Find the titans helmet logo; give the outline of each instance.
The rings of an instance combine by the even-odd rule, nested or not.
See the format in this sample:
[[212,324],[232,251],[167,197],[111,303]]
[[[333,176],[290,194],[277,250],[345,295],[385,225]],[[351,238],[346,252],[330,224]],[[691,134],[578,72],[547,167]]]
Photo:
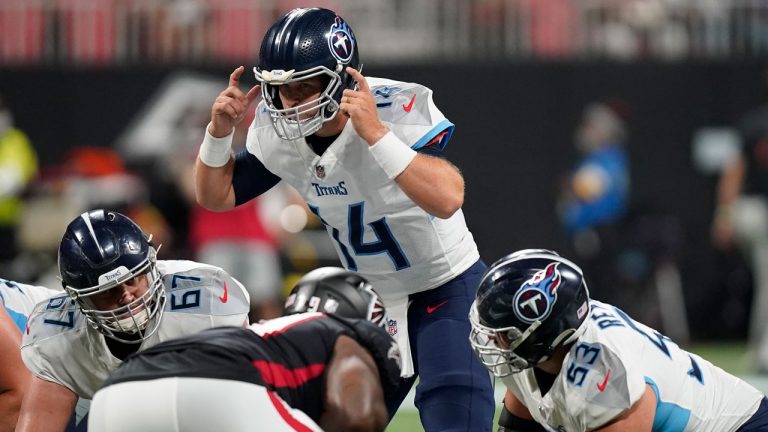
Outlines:
[[334,23],[330,28],[328,40],[330,50],[334,57],[340,62],[344,64],[348,63],[351,59],[354,53],[356,43],[354,37],[345,21],[339,17],[336,17]]
[[515,316],[523,322],[530,324],[536,321],[543,321],[550,313],[553,306],[557,299],[557,291],[561,283],[562,277],[557,269],[558,263],[551,263],[544,269],[538,272],[530,279],[523,284],[513,299],[514,309]]

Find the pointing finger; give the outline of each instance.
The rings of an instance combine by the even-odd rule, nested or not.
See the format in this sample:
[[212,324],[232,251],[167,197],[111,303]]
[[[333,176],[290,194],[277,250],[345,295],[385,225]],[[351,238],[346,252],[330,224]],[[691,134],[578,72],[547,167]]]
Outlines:
[[366,81],[364,76],[357,70],[351,67],[347,67],[346,70],[352,77],[356,81],[358,86],[358,90],[363,91],[369,92],[370,89]]
[[249,104],[257,97],[260,92],[260,85],[257,84],[250,89],[246,95],[246,103]]
[[230,87],[235,86],[235,87],[239,86],[239,79],[242,74],[244,70],[244,66],[240,66],[234,70],[230,76],[229,81],[229,85]]

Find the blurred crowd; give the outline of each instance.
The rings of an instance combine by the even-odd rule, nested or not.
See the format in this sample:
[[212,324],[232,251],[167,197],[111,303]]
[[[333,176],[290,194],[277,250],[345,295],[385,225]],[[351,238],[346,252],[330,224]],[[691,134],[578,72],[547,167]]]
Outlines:
[[[535,58],[547,60],[582,58],[603,58],[619,60],[701,58],[716,59],[748,56],[768,52],[766,2],[738,0],[450,0],[437,2],[433,0],[379,2],[374,0],[318,0],[310,4],[339,11],[360,27],[359,38],[366,41],[368,60],[453,60],[461,58]],[[207,64],[250,59],[258,53],[258,44],[268,24],[288,10],[308,3],[298,0],[264,1],[218,0],[6,0],[0,3],[0,62],[7,64],[135,64],[143,62]]]

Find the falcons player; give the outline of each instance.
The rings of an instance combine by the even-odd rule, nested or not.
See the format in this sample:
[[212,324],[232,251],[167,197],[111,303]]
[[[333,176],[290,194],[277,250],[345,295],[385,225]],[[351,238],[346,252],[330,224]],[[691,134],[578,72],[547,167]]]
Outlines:
[[256,324],[248,328],[217,328],[161,344],[134,355],[112,374],[94,398],[89,425],[90,432],[109,432],[182,430],[188,432],[264,430],[273,431],[383,431],[388,421],[385,400],[398,384],[400,372],[398,346],[382,327],[386,320],[380,299],[369,283],[359,275],[339,268],[323,268],[311,272],[301,279],[286,301],[285,316]]
[[70,223],[59,246],[59,270],[66,295],[55,296],[37,305],[29,319],[21,349],[22,359],[33,376],[19,416],[18,431],[60,431],[64,429],[78,397],[90,399],[112,370],[118,367],[127,356],[163,341],[218,326],[242,326],[247,324],[249,298],[242,285],[220,268],[189,261],[160,261],[156,259],[156,250],[149,237],[131,220],[120,213],[104,210],[94,210],[81,215]]

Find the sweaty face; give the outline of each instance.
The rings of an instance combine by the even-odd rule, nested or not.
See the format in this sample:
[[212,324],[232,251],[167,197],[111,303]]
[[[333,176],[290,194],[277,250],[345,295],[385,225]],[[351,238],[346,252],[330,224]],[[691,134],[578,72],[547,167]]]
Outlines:
[[96,309],[103,311],[113,310],[126,305],[130,303],[134,300],[144,295],[149,290],[148,274],[144,273],[128,280],[124,283],[106,291],[92,295],[90,299]]
[[[323,78],[318,76],[298,81],[292,82],[278,86],[279,94],[283,108],[295,108],[314,101],[315,104],[319,104],[319,98],[321,93],[325,88],[325,84]],[[299,117],[299,120],[305,120],[313,117],[317,114],[317,110],[312,110],[306,111],[310,106],[300,108],[302,112]]]

